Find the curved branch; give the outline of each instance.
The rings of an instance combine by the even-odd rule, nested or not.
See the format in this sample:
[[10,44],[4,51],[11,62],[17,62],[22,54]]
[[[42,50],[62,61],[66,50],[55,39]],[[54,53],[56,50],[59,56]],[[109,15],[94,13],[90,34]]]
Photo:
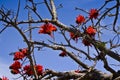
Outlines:
[[106,15],[108,15],[106,14],[118,6],[116,5],[114,6],[109,9],[104,13],[103,12],[103,16],[102,14],[101,16],[95,25],[96,27],[100,22],[105,16]]
[[119,0],[116,0],[117,4],[116,2],[116,11],[115,18],[113,24],[113,29],[116,33],[120,33],[120,32],[118,32],[115,28],[116,23],[117,23],[118,18],[119,14],[118,16],[119,12],[119,8],[120,4]]
[[[71,79],[80,80],[112,80],[112,76],[113,78],[112,74],[107,74],[97,70],[96,69],[91,71],[91,72],[88,73],[88,71],[84,70],[77,73],[76,71],[75,73],[75,70],[64,72],[57,72],[52,70],[46,69],[45,74],[39,79],[41,79],[48,75],[51,75],[50,78],[57,76],[57,80],[67,80]],[[49,76],[46,78],[49,79]]]
[[70,52],[67,50],[66,49],[64,46],[55,45],[51,45],[47,44],[48,43],[33,41],[35,42],[30,42],[30,43],[39,45],[43,45],[43,46],[51,48],[55,50],[61,50],[66,52],[68,56],[72,58],[73,60],[84,68],[87,69],[89,69],[88,65],[87,65],[82,62],[71,52]]

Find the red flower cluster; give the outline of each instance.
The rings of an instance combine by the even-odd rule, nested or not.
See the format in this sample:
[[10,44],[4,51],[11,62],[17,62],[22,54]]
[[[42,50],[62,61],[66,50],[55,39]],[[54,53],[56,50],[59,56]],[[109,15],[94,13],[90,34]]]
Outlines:
[[30,65],[27,65],[23,67],[23,68],[25,72],[25,74],[28,74],[26,75],[31,76],[33,73],[31,67],[30,69]]
[[0,78],[2,80],[9,80],[7,77],[3,76],[4,77]]
[[91,26],[90,26],[86,29],[86,33],[91,36],[94,36],[96,33],[96,29],[95,29]]
[[99,14],[97,9],[91,9],[89,13],[89,18],[92,19],[94,18],[95,20],[97,18]]
[[86,46],[91,46],[91,44],[88,40],[84,39],[83,39],[82,43]]
[[[90,37],[94,37],[96,33],[96,29],[95,29],[91,26],[90,26],[86,29],[85,33],[89,35]],[[82,43],[86,46],[91,46],[92,45],[87,39],[83,39]]]
[[63,51],[63,52],[60,53],[59,56],[63,57],[67,56],[67,53]]
[[21,63],[20,62],[16,60],[9,68],[11,69],[11,73],[16,74],[17,74],[21,71],[18,70],[21,68]]
[[76,22],[77,24],[81,24],[85,22],[85,20],[84,16],[80,15],[79,14],[76,18]]
[[52,33],[53,31],[57,31],[57,28],[53,25],[50,23],[46,23],[40,27],[39,33],[51,35],[49,36],[53,37]]
[[27,55],[28,49],[26,48],[22,48],[24,49],[20,49],[20,51],[15,52],[14,56],[14,60],[17,60],[22,59]]
[[43,71],[43,66],[39,65],[34,66],[36,67],[36,70],[38,75],[42,75]]
[[74,32],[70,32],[70,35],[71,39],[75,40],[77,43],[77,41],[79,37],[78,35],[73,33]]
[[[27,66],[23,66],[25,67],[23,68],[25,72],[25,74],[27,74],[29,76],[33,75],[33,72],[30,66],[31,65],[25,65]],[[38,75],[42,75],[43,71],[43,66],[39,65],[36,65],[35,68],[37,72]]]
[[[11,64],[9,68],[11,69],[11,73],[14,74],[24,74],[30,76],[34,74],[30,66],[31,65],[27,65],[23,67],[22,64],[17,60],[22,60],[24,57],[28,55],[28,49],[26,48],[22,48],[24,49],[19,49],[19,51],[17,52],[15,52],[14,56],[14,60],[15,60],[12,65]],[[38,75],[42,75],[43,71],[43,66],[39,65],[35,65],[35,69],[36,69]]]

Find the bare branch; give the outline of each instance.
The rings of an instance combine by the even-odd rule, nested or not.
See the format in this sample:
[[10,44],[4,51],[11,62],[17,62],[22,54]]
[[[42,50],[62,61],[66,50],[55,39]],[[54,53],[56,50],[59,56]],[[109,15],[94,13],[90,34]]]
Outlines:
[[18,5],[17,9],[18,7],[17,12],[15,19],[15,24],[17,21],[17,19],[19,15],[20,5],[20,0],[18,0]]
[[72,52],[70,52],[67,50],[66,49],[64,46],[54,45],[50,45],[43,42],[39,42],[35,41],[30,43],[34,44],[41,45],[51,48],[55,50],[60,50],[65,51],[68,55],[69,56],[76,62],[84,68],[87,69],[89,69],[89,67],[78,59]]
[[51,7],[52,13],[52,18],[55,22],[57,19],[57,17],[56,8],[53,0],[50,0]]
[[119,12],[119,8],[120,4],[119,0],[116,0],[117,4],[116,2],[116,11],[115,16],[116,14],[113,24],[113,29],[115,32],[120,34],[120,32],[118,32],[115,28],[117,21]]
[[[92,71],[88,73],[88,71],[84,70],[82,72],[82,69],[79,73],[75,72],[75,70],[67,72],[68,71],[64,72],[58,72],[51,70],[48,69],[44,72],[46,73],[42,76],[45,76],[40,78],[40,79],[44,78],[46,76],[51,74],[51,77],[53,77],[57,76],[56,80],[57,78],[57,80],[70,79],[83,80],[90,80],[90,79],[94,80],[98,79],[96,80],[103,80],[101,79],[106,80],[112,80],[112,75],[110,74],[102,73],[101,71],[93,70]],[[49,79],[49,76],[46,78]],[[95,77],[92,77],[93,76]]]

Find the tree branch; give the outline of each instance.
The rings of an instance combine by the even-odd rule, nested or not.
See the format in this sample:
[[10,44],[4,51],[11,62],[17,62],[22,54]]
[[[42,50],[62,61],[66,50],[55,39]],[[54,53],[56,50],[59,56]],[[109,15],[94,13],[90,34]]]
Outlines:
[[65,51],[68,55],[69,56],[77,63],[83,67],[83,68],[88,69],[89,69],[89,67],[78,59],[75,55],[67,50],[66,49],[64,46],[54,45],[50,45],[43,42],[39,42],[35,41],[34,42],[30,42],[30,43],[39,45],[43,45],[43,46],[51,48],[55,50],[60,50]]

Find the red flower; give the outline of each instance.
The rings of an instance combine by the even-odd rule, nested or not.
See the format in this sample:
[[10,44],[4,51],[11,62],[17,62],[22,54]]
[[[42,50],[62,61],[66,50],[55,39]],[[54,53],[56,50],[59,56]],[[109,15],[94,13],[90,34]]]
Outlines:
[[9,68],[11,69],[11,73],[16,74],[17,74],[21,71],[18,70],[21,68],[21,63],[19,61],[15,61]]
[[31,69],[30,65],[25,65],[27,66],[23,66],[25,67],[23,68],[25,72],[25,74],[27,74],[29,76],[33,75],[32,69]]
[[53,25],[50,23],[46,23],[40,27],[39,33],[47,34],[51,36],[52,37],[53,37],[52,32],[57,30],[57,28]]
[[36,65],[37,74],[40,75],[42,75],[43,71],[43,66],[39,65]]
[[63,51],[63,52],[60,53],[59,56],[63,57],[67,56],[67,53]]
[[23,59],[28,53],[27,54],[28,50],[27,48],[23,48],[22,50],[21,48],[19,52],[15,52],[14,56],[14,60],[16,60]]
[[[27,66],[23,66],[25,67],[23,68],[25,72],[25,74],[27,74],[29,76],[33,75],[33,72],[30,66],[31,65],[25,65]],[[37,72],[38,75],[42,75],[43,71],[43,66],[39,65],[36,65],[35,68]]]
[[28,49],[26,48],[24,48],[20,51],[26,56],[28,53]]
[[19,69],[21,68],[21,63],[19,61],[15,61],[10,67],[10,69],[16,69],[14,70]]
[[26,56],[21,52],[15,52],[14,56],[14,60],[17,60],[22,59]]
[[95,29],[91,26],[90,26],[86,29],[86,33],[91,36],[94,36],[96,33],[96,29]]
[[70,32],[70,37],[77,42],[79,36],[78,35],[73,33],[74,32]]
[[86,46],[91,46],[91,43],[85,39],[83,39],[82,43]]
[[92,19],[94,18],[95,20],[97,18],[99,14],[97,9],[91,9],[89,13],[89,18]]
[[3,76],[2,79],[3,80],[9,80],[7,77]]
[[11,72],[12,74],[16,74],[20,73],[19,69],[12,69]]
[[81,24],[85,22],[85,20],[84,16],[80,15],[79,14],[76,18],[76,22],[77,24]]

